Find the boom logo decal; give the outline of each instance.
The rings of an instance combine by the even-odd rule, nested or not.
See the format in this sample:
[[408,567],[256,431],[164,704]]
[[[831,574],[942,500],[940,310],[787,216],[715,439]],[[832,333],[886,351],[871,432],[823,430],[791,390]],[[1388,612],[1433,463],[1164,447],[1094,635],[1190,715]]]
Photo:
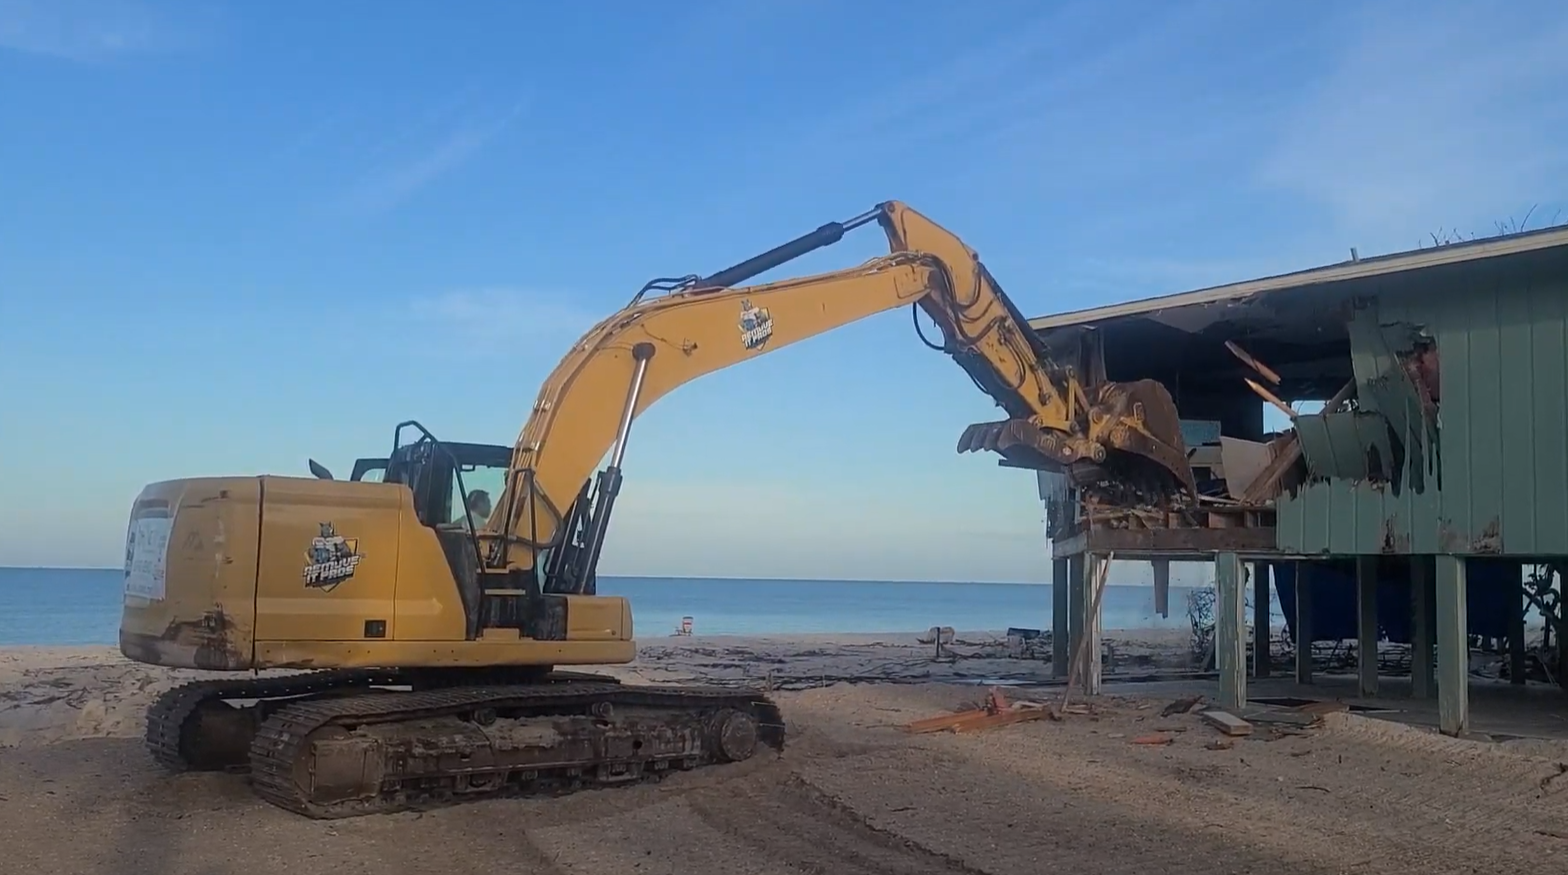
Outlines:
[[319,523],[319,535],[312,540],[303,572],[303,580],[306,587],[330,592],[342,583],[352,578],[362,557],[358,550],[357,539],[337,536],[333,522]]
[[749,350],[755,350],[764,346],[773,333],[773,321],[768,308],[755,308],[748,299],[741,301],[741,313],[739,324],[743,346]]

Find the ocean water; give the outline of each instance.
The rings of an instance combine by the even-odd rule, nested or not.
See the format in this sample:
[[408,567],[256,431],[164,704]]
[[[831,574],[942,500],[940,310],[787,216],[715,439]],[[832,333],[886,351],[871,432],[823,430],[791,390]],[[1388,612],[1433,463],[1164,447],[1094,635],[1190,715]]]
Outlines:
[[[922,632],[937,624],[961,630],[1000,630],[1012,626],[1041,629],[1051,628],[1052,594],[1050,585],[963,583],[760,580],[604,577],[599,592],[631,599],[636,633],[642,639],[664,637],[676,629],[685,615],[693,618],[693,633],[746,635],[860,632]],[[117,569],[29,569],[0,567],[0,645],[29,644],[49,645],[116,644],[121,603],[122,572]],[[1186,628],[1187,589],[1172,586],[1170,619],[1155,614],[1152,587],[1111,585],[1102,596],[1104,629]]]

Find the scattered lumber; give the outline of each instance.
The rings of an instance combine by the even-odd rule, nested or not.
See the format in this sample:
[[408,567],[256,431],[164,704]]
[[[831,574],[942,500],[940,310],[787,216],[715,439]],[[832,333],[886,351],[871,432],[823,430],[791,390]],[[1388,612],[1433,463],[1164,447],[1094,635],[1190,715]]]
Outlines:
[[1049,704],[1037,702],[1009,702],[999,689],[992,688],[983,703],[951,713],[914,721],[904,727],[906,732],[918,734],[946,731],[957,733],[979,731],[1018,723],[1044,719],[1059,720],[1060,716]]
[[1253,728],[1251,723],[1227,712],[1215,709],[1210,709],[1199,712],[1199,718],[1210,725],[1220,730],[1224,735],[1234,737],[1249,736],[1252,732]]

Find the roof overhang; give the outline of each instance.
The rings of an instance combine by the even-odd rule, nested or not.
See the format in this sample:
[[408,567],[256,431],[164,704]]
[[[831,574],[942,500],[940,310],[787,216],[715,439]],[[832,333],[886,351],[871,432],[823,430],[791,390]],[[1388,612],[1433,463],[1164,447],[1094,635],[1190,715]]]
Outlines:
[[1183,392],[1233,391],[1251,371],[1227,349],[1226,341],[1234,341],[1283,377],[1278,392],[1288,400],[1329,397],[1350,377],[1349,339],[1346,329],[1349,306],[1358,298],[1414,283],[1423,285],[1479,263],[1525,265],[1538,262],[1559,270],[1568,244],[1568,226],[1552,228],[1367,258],[1211,288],[1035,318],[1028,323],[1048,345],[1070,356],[1081,339],[1094,334],[1109,380],[1152,378]]
[[1212,320],[1193,312],[1178,314],[1169,311],[1205,308],[1276,292],[1367,279],[1400,273],[1568,246],[1568,225],[1347,261],[1270,277],[1124,303],[1045,316],[1028,320],[1031,327],[1040,331],[1076,326],[1090,326],[1130,316],[1150,317],[1176,328],[1192,331]]

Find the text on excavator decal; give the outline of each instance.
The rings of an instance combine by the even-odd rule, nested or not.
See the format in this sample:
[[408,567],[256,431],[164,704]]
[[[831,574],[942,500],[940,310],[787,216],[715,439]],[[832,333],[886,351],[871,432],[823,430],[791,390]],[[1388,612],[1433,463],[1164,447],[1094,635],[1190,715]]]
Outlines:
[[124,595],[150,600],[163,600],[165,592],[166,557],[173,521],[166,511],[154,511],[133,518],[128,531],[124,568]]
[[333,522],[319,523],[319,535],[312,540],[303,574],[304,585],[308,588],[315,588],[329,592],[348,579],[352,578],[362,557],[357,550],[357,539],[337,536]]
[[749,300],[742,299],[741,304],[741,316],[739,322],[743,346],[749,350],[755,350],[763,346],[773,333],[772,318],[768,308],[755,308]]

